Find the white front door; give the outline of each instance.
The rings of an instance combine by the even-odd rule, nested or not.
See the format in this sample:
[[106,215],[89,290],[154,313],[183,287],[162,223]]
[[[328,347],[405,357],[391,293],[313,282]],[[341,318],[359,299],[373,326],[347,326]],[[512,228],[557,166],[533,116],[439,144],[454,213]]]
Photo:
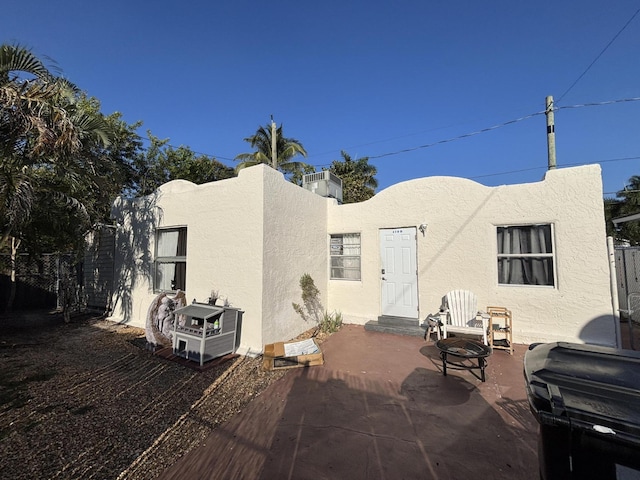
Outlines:
[[417,263],[416,249],[417,235],[415,226],[407,228],[380,229],[381,270],[382,304],[382,315],[395,316],[418,319]]

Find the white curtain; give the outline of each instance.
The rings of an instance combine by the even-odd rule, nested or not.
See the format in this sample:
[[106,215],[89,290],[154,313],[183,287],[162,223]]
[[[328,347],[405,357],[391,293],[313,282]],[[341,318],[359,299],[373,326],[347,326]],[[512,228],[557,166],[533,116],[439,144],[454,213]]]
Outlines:
[[158,231],[157,235],[156,270],[155,289],[162,291],[172,291],[185,288],[186,270],[186,261],[176,261],[176,257],[186,257],[186,227],[174,230]]
[[[498,248],[499,255],[498,259],[499,283],[506,284],[545,285],[553,285],[553,263],[550,225],[534,225],[528,226],[499,227],[497,232]],[[509,257],[501,257],[501,255],[513,255]],[[522,258],[517,256],[523,254]]]
[[156,263],[156,289],[160,291],[171,291],[175,290],[174,286],[174,282],[176,270],[176,263]]
[[157,257],[176,257],[178,249],[179,231],[177,230],[172,230],[168,231],[158,231],[157,250]]

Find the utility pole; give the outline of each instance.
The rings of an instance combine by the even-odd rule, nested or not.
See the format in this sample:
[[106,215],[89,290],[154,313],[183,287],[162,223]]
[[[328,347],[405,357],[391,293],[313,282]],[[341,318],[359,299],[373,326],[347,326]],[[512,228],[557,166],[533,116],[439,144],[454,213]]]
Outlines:
[[271,115],[271,147],[272,163],[272,167],[277,170],[278,166],[277,154],[276,133],[276,125],[273,119],[273,115]]
[[553,104],[553,97],[547,95],[545,105],[545,111],[547,123],[547,134],[548,156],[548,169],[551,170],[556,168],[556,161],[555,138],[555,132]]

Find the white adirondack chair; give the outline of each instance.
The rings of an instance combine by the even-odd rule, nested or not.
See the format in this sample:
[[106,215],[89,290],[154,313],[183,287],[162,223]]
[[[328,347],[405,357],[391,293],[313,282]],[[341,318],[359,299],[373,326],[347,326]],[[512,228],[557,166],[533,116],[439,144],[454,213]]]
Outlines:
[[443,312],[441,314],[443,337],[446,339],[449,333],[453,333],[468,334],[482,336],[484,344],[488,346],[488,337],[489,319],[488,315],[483,315],[477,308],[477,300],[476,296],[473,292],[465,290],[453,290],[446,294],[444,298]]

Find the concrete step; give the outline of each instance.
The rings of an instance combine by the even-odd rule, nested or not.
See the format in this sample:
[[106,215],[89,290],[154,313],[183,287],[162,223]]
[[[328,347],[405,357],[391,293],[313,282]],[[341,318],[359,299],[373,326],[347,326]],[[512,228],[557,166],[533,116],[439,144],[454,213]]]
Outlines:
[[416,326],[419,324],[419,320],[415,318],[411,318],[395,316],[389,316],[385,315],[383,316],[379,316],[377,320],[379,324],[383,325],[400,326]]
[[424,337],[426,332],[426,327],[418,326],[417,320],[413,320],[413,325],[393,324],[384,322],[382,323],[375,320],[371,320],[365,324],[365,330],[370,331],[395,334],[399,335],[419,337]]

